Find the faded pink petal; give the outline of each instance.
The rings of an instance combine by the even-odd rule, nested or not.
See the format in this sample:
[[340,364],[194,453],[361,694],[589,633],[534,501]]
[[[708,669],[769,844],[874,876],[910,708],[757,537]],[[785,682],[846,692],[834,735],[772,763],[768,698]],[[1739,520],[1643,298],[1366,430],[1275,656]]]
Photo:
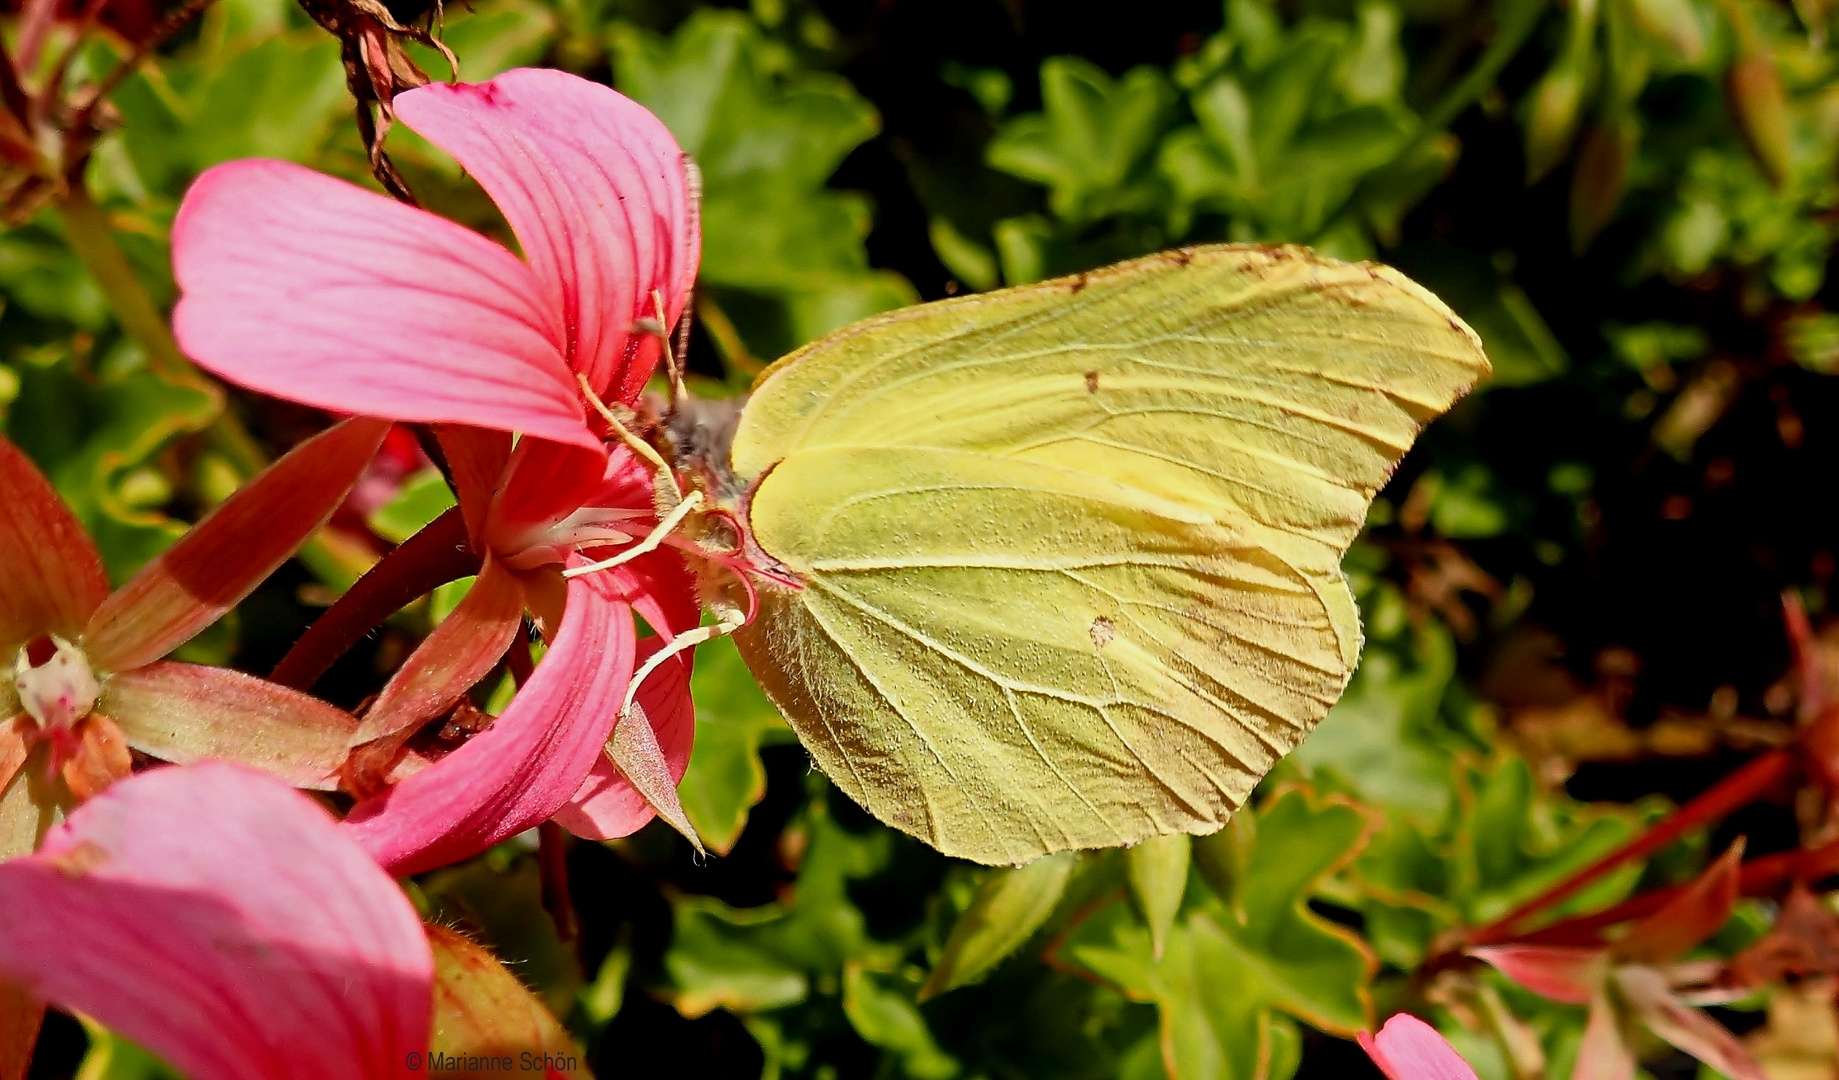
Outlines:
[[72,640],[109,591],[101,559],[88,534],[33,462],[7,439],[0,437],[0,548],[0,636],[0,660],[10,668],[15,648],[41,633],[53,633]]
[[[516,553],[540,541],[542,533],[585,506],[626,506],[635,504],[592,501],[590,497],[602,487],[605,474],[620,469],[633,453],[623,445],[601,450],[599,458],[591,458],[579,447],[525,438],[512,452],[503,485],[495,494],[486,518],[491,524],[485,540],[489,547],[507,554]],[[650,513],[649,495],[635,506]]]
[[327,1077],[407,1078],[407,1054],[428,1047],[434,961],[414,909],[399,889],[310,799],[259,773],[224,763],[155,769],[116,784],[53,829],[39,853],[0,864],[0,970],[62,1008],[80,1010],[159,1054],[195,1080],[322,1080]]
[[1532,945],[1505,945],[1472,949],[1471,954],[1489,964],[1531,991],[1554,1001],[1570,1004],[1588,1004],[1600,989],[1608,973],[1607,952],[1602,948]]
[[1738,896],[1743,843],[1740,838],[1709,868],[1662,908],[1633,925],[1624,936],[1610,946],[1610,952],[1617,960],[1656,963],[1674,959],[1714,934],[1728,921]]
[[101,604],[90,618],[81,643],[92,664],[100,671],[126,671],[160,658],[221,617],[285,562],[335,511],[372,458],[390,426],[386,420],[356,419],[344,422],[304,442],[235,493]]
[[1358,1042],[1389,1080],[1477,1080],[1475,1072],[1433,1027],[1411,1014],[1399,1013],[1390,1018],[1375,1037],[1360,1032]]
[[219,758],[262,770],[301,788],[333,790],[357,722],[351,715],[310,695],[228,668],[162,661],[111,676],[97,708],[117,722],[131,747],[175,765]]
[[449,468],[470,539],[476,547],[481,544],[488,512],[500,484],[504,482],[513,447],[510,436],[505,432],[455,425],[438,425],[434,431]]
[[174,268],[182,296],[174,314],[174,329],[184,350],[203,367],[241,386],[329,410],[412,421],[468,424],[592,447],[575,381],[565,362],[563,320],[530,268],[501,246],[452,222],[299,166],[277,161],[243,160],[216,166],[199,177],[185,197],[173,227]]
[[1592,1000],[1570,1080],[1635,1080],[1637,1063],[1632,1050],[1624,1039],[1618,1014],[1605,987]]
[[632,332],[635,320],[654,318],[653,289],[662,294],[668,332],[681,311],[696,272],[699,245],[682,152],[664,124],[648,110],[607,87],[555,70],[516,68],[480,85],[434,83],[399,95],[394,106],[404,122],[457,159],[491,196],[511,225],[551,307],[567,329],[569,362],[607,400],[634,401],[662,354],[657,336]]
[[1728,1030],[1703,1013],[1687,1005],[1675,996],[1662,972],[1650,967],[1632,965],[1617,968],[1615,981],[1622,996],[1636,1015],[1658,1036],[1733,1080],[1769,1080],[1757,1061]]
[[397,874],[413,874],[463,859],[551,817],[578,789],[609,734],[633,670],[635,642],[630,606],[605,594],[588,576],[569,582],[565,610],[558,629],[535,673],[497,720],[458,749],[379,796],[359,804],[343,824],[376,859]]
[[[592,772],[567,804],[554,816],[557,822],[582,839],[602,840],[631,835],[657,815],[653,801],[665,802],[667,815],[680,830],[685,820],[674,790],[687,769],[694,738],[694,711],[689,682],[691,652],[685,651],[666,661],[648,676],[635,698],[643,713],[620,720],[613,737],[618,740],[621,727],[629,723],[641,725],[640,738],[628,741],[651,751],[644,763],[628,765],[625,771],[613,764],[604,753],[596,758]],[[662,646],[664,638],[650,637],[639,642],[637,661],[641,664]],[[645,775],[631,778],[628,773],[644,768]],[[646,788],[654,789],[652,799],[646,798]]]

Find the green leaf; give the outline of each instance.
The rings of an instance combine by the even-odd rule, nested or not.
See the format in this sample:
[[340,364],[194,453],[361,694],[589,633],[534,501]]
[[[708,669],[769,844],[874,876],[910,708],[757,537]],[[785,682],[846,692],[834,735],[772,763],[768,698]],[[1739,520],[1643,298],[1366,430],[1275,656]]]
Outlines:
[[1165,1065],[1172,1080],[1259,1080],[1290,1075],[1300,1060],[1300,1037],[1294,1018],[1331,1033],[1350,1035],[1371,1025],[1373,957],[1357,936],[1318,917],[1306,906],[1325,878],[1356,857],[1372,826],[1367,814],[1346,800],[1320,799],[1294,787],[1275,796],[1260,809],[1239,812],[1253,821],[1239,829],[1243,871],[1222,882],[1225,891],[1189,905],[1172,927],[1168,946],[1158,959],[1147,927],[1125,903],[1109,904],[1072,931],[1057,951],[1063,961],[1112,982],[1131,998],[1155,1004],[1159,1012]]
[[729,638],[720,638],[698,648],[691,686],[696,708],[696,733],[692,757],[679,788],[680,800],[693,826],[709,848],[719,855],[730,852],[745,827],[750,810],[765,794],[766,774],[758,756],[762,746],[791,742],[794,737],[757,685]]
[[439,470],[426,469],[407,478],[391,500],[371,513],[366,523],[370,530],[385,540],[400,544],[457,503]]
[[1062,898],[1078,857],[1070,852],[1042,858],[1021,867],[990,871],[952,930],[938,962],[920,992],[921,1000],[979,981],[1024,944],[1047,922]]
[[1161,956],[1186,890],[1192,847],[1190,838],[1184,833],[1151,838],[1131,847],[1126,853],[1130,889],[1150,931],[1155,956]]
[[918,1008],[907,994],[893,987],[887,977],[870,973],[857,963],[845,968],[843,990],[843,1009],[853,1028],[864,1040],[893,1054],[899,1060],[903,1074],[916,1080],[948,1080],[961,1072],[958,1062],[943,1050],[933,1036]]
[[1160,190],[1147,166],[1173,104],[1172,89],[1159,69],[1138,66],[1116,81],[1090,62],[1078,57],[1051,57],[1042,63],[1040,75],[1044,112],[1020,116],[1006,123],[989,145],[986,156],[991,167],[1049,187],[1049,203],[1057,216],[1077,223],[1122,210],[1146,210],[1158,205]]

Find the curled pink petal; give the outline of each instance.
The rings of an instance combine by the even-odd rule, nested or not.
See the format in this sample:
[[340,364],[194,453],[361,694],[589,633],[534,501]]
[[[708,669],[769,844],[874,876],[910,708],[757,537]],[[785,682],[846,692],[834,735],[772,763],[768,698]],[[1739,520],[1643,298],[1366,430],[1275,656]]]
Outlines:
[[183,350],[202,366],[238,385],[329,410],[421,422],[463,423],[592,447],[575,381],[564,361],[561,315],[528,267],[501,246],[446,220],[298,166],[278,161],[242,160],[210,168],[188,191],[173,227],[174,270],[182,295],[173,318]]
[[579,788],[609,735],[633,671],[635,636],[629,605],[605,594],[588,576],[570,581],[562,621],[535,673],[495,722],[460,748],[377,797],[358,804],[343,825],[380,862],[397,874],[412,874],[463,859],[551,817]]
[[1433,1027],[1412,1015],[1400,1012],[1389,1019],[1376,1036],[1359,1034],[1359,1043],[1389,1080],[1478,1080],[1475,1071]]
[[635,321],[655,318],[652,291],[660,292],[666,311],[665,331],[675,324],[695,275],[699,249],[682,152],[664,124],[648,110],[608,87],[555,70],[515,69],[479,85],[434,83],[398,96],[394,107],[402,121],[456,158],[486,189],[511,225],[552,306],[567,328],[570,363],[608,400],[634,401],[662,354],[656,333],[634,332]]
[[1503,945],[1472,949],[1471,954],[1496,968],[1511,979],[1537,994],[1552,1000],[1569,1004],[1588,1005],[1602,987],[1609,970],[1607,949],[1587,947],[1532,945]]
[[433,958],[414,909],[396,885],[310,799],[255,771],[227,763],[157,769],[120,782],[72,813],[36,854],[0,864],[0,971],[60,1007],[82,1011],[163,1056],[193,1080],[320,1080],[325,1077],[404,1078],[409,1053],[429,1045]]
[[[619,722],[645,724],[652,736],[646,742],[655,748],[671,792],[686,772],[694,740],[694,708],[690,693],[690,651],[676,654],[651,673],[637,691],[636,700],[643,711]],[[577,836],[597,841],[631,835],[657,815],[642,789],[602,754],[596,759],[593,770],[570,801],[555,816],[555,820]],[[653,637],[639,642],[638,660],[640,664],[662,645],[663,638]],[[682,818],[681,803],[674,805],[674,817]],[[667,800],[671,797],[660,792],[659,797]]]

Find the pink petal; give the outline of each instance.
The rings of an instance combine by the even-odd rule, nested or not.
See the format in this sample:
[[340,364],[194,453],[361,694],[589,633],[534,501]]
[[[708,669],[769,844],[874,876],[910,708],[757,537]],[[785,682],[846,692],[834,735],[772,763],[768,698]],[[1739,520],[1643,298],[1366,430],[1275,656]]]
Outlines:
[[556,70],[516,69],[478,85],[437,83],[404,93],[395,100],[399,118],[455,158],[490,194],[512,227],[550,305],[567,328],[569,361],[606,400],[634,401],[662,353],[656,336],[631,332],[635,320],[655,318],[652,291],[660,291],[666,310],[666,331],[674,326],[695,276],[699,249],[682,152],[664,124],[646,109],[609,88]]
[[[496,550],[513,554],[539,541],[541,533],[585,505],[604,482],[605,475],[633,455],[625,446],[596,447],[597,457],[580,447],[534,439],[522,439],[512,452],[505,481],[493,499],[487,515],[491,527],[485,542]],[[641,507],[650,510],[649,498]]]
[[348,420],[301,444],[234,494],[100,605],[84,632],[83,647],[97,670],[117,672],[139,667],[160,658],[221,617],[287,560],[335,511],[376,452],[390,426],[385,420]]
[[1603,948],[1562,946],[1524,945],[1507,945],[1473,949],[1471,953],[1528,989],[1551,1000],[1569,1004],[1587,1005],[1600,989],[1608,973],[1607,954]]
[[[644,714],[621,719],[613,734],[617,742],[625,725],[633,723],[636,749],[646,752],[642,761],[627,761],[623,770],[612,763],[604,753],[596,758],[593,770],[568,804],[555,814],[555,821],[583,839],[602,840],[631,835],[657,815],[654,803],[664,803],[661,808],[681,832],[688,824],[675,791],[687,768],[694,738],[694,711],[689,682],[691,652],[680,652],[649,675],[635,697]],[[637,659],[640,664],[663,645],[664,638],[652,637],[640,641]]]
[[185,197],[173,228],[174,268],[183,295],[174,314],[175,331],[188,356],[230,382],[283,398],[335,411],[421,422],[461,423],[592,446],[574,379],[563,360],[562,320],[528,267],[499,245],[439,217],[298,166],[277,161],[245,160],[215,166],[200,177]]
[[456,608],[419,645],[386,684],[350,741],[353,747],[383,739],[372,763],[378,772],[386,772],[406,738],[427,721],[450,708],[503,658],[520,624],[523,610],[522,587],[497,559],[487,558],[474,584]]
[[15,648],[47,631],[73,640],[109,590],[101,559],[88,534],[33,462],[7,439],[0,439],[0,563],[0,657],[0,662],[11,668]]
[[1362,1032],[1358,1037],[1361,1046],[1390,1080],[1477,1080],[1475,1072],[1433,1027],[1412,1015],[1400,1012],[1389,1019],[1375,1037]]
[[259,773],[224,763],[154,770],[123,781],[75,811],[35,855],[0,864],[0,969],[62,1008],[80,1010],[161,1055],[194,1080],[319,1080],[326,1077],[407,1078],[406,1055],[429,1045],[432,956],[413,907],[395,885],[310,799]]
[[297,787],[333,790],[358,721],[349,714],[307,694],[227,668],[161,661],[111,677],[98,707],[117,722],[132,747],[165,761],[181,765],[209,759],[229,760],[270,773]]
[[1741,839],[1734,844],[1708,869],[1662,908],[1633,925],[1609,950],[1617,959],[1641,962],[1662,962],[1674,959],[1714,934],[1728,921],[1738,896],[1743,844]]
[[1649,966],[1625,966],[1616,971],[1617,987],[1638,1017],[1658,1036],[1733,1080],[1769,1080],[1754,1058],[1728,1030],[1703,1013],[1686,1005],[1671,991],[1663,974]]
[[1570,1080],[1635,1080],[1637,1065],[1633,1052],[1622,1035],[1620,1020],[1606,988],[1592,999],[1584,1031]]
[[513,448],[508,433],[456,425],[441,425],[435,428],[435,433],[452,478],[470,539],[478,547],[484,534],[488,510],[500,486],[507,479],[507,468]]
[[376,859],[397,874],[412,874],[463,859],[551,817],[580,786],[609,735],[633,670],[635,641],[630,606],[605,594],[589,576],[570,581],[561,625],[535,672],[502,715],[456,751],[353,810],[344,826]]

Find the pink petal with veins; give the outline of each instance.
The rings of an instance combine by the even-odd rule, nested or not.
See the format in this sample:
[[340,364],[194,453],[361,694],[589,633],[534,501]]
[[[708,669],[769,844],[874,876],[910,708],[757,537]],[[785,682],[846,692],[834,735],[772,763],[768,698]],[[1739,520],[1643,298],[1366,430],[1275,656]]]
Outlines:
[[694,280],[700,246],[682,152],[663,122],[642,106],[607,87],[555,70],[515,69],[480,85],[434,83],[399,95],[394,106],[401,120],[451,155],[486,189],[511,225],[549,303],[567,329],[569,362],[607,401],[634,401],[662,354],[657,335],[633,331],[634,321],[655,318],[653,290],[662,294],[666,332],[674,325]]
[[[685,651],[662,663],[641,685],[635,696],[644,713],[626,718],[619,723],[649,723],[654,739],[642,741],[657,752],[656,773],[668,773],[668,784],[673,791],[687,769],[694,738],[694,711],[689,682],[692,653]],[[555,816],[555,820],[577,836],[594,841],[631,835],[657,815],[642,791],[603,754],[595,759],[593,770],[570,801]],[[653,637],[639,642],[638,660],[640,665],[663,644],[663,638]],[[678,803],[673,815],[680,817],[682,812]]]
[[560,626],[532,677],[490,726],[449,755],[378,796],[356,806],[344,826],[379,862],[398,874],[412,874],[467,858],[554,815],[579,788],[609,735],[633,671],[635,636],[630,606],[608,595],[591,575],[570,581]]
[[189,189],[173,226],[174,269],[182,295],[174,315],[174,329],[184,350],[203,367],[240,386],[333,411],[421,422],[463,423],[592,447],[598,444],[585,426],[578,387],[565,362],[562,316],[528,266],[498,244],[442,218],[301,167],[278,161],[242,160],[210,168]]
[[152,770],[116,784],[53,829],[39,853],[0,864],[0,970],[62,1008],[82,1011],[159,1054],[195,1080],[408,1078],[407,1055],[429,1045],[433,968],[431,952],[413,908],[401,891],[313,802],[276,780],[234,765],[213,763]]
[[1475,1071],[1433,1027],[1410,1014],[1400,1013],[1389,1019],[1376,1036],[1359,1034],[1359,1043],[1389,1080],[1478,1080]]
[[14,648],[47,631],[73,640],[109,591],[100,556],[82,525],[32,461],[8,440],[0,437],[0,548],[0,636],[0,661],[11,671]]
[[1504,945],[1472,949],[1471,954],[1496,968],[1511,979],[1535,993],[1552,1000],[1569,1004],[1589,1004],[1602,987],[1609,970],[1607,949],[1591,947],[1528,945]]
[[221,617],[264,581],[331,517],[371,460],[391,425],[386,421],[360,418],[344,422],[302,443],[231,496],[100,605],[84,632],[83,646],[91,662],[101,671],[126,671],[157,660]]

